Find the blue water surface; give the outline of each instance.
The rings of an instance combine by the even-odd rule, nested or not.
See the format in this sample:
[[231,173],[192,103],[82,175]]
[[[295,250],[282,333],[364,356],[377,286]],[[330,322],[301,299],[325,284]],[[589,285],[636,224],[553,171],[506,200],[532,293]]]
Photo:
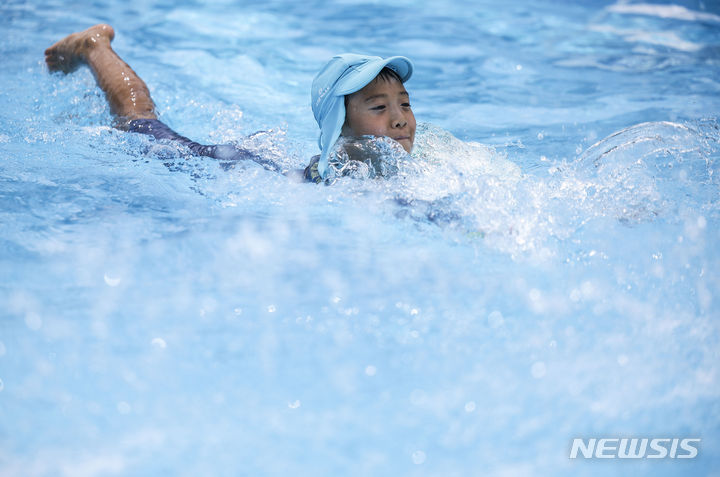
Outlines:
[[[720,151],[720,5],[715,1],[338,1],[25,2],[10,0],[0,6],[0,417],[0,476],[388,475],[431,476],[717,475],[720,468]],[[161,119],[180,133],[204,143],[240,143],[291,170],[302,168],[317,151],[317,129],[308,103],[311,78],[334,53],[348,51],[411,57],[416,71],[407,85],[419,124],[415,150],[395,176],[373,181],[344,176],[329,187],[299,182],[250,162],[226,167],[176,146],[114,129],[107,102],[87,67],[68,75],[47,72],[42,51],[65,35],[102,21],[115,27],[114,48],[148,84]],[[701,438],[695,459],[569,459],[573,438]]]

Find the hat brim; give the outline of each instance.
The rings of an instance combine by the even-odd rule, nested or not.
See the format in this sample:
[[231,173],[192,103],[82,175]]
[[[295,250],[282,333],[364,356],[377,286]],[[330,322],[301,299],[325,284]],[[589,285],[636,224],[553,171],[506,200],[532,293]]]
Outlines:
[[388,58],[369,61],[353,68],[340,79],[335,94],[341,96],[353,93],[358,91],[374,80],[383,68],[387,67],[396,72],[404,84],[412,75],[413,67],[411,62],[408,58],[401,56],[394,56]]

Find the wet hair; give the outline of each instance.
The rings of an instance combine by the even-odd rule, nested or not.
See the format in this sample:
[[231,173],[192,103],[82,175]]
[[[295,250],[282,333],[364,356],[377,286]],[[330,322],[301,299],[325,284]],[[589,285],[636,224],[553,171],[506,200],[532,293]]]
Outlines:
[[[395,80],[401,83],[403,82],[401,78],[396,71],[386,66],[381,70],[378,74],[371,82],[380,79],[387,81]],[[347,107],[349,99],[354,93],[350,93],[344,97],[345,106]]]
[[386,81],[389,81],[393,79],[398,81],[398,82],[402,83],[402,80],[396,71],[388,67],[384,67],[378,74],[375,79],[380,78]]

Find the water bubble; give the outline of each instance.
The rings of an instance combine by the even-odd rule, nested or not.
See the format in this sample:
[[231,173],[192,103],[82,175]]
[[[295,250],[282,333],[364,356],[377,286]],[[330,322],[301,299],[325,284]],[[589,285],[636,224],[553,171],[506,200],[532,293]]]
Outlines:
[[466,403],[464,407],[465,411],[469,413],[473,412],[476,408],[476,405],[474,401],[470,401]]
[[488,321],[489,325],[493,328],[497,328],[503,325],[504,321],[503,314],[499,311],[495,310],[488,315]]
[[104,280],[107,285],[111,287],[115,287],[119,285],[121,281],[121,277],[113,277],[105,272],[104,276]]
[[376,367],[372,365],[368,365],[365,369],[365,374],[368,376],[375,376],[375,375],[377,371]]
[[589,297],[593,297],[595,294],[595,287],[592,282],[586,281],[581,284],[581,291],[584,297],[588,298]]
[[274,313],[276,311],[276,307],[274,305],[270,305],[267,307],[267,311],[270,313]]
[[123,379],[128,383],[132,385],[137,384],[137,375],[131,370],[123,370],[122,375]]
[[531,368],[531,373],[534,378],[538,379],[543,378],[546,374],[546,366],[544,362],[538,361],[533,364]]
[[577,302],[581,300],[582,295],[580,290],[576,288],[574,288],[570,293],[570,300],[573,302]]
[[126,415],[130,413],[131,411],[131,407],[127,402],[123,401],[122,401],[117,404],[117,409],[120,414]]
[[235,314],[239,316],[239,314],[240,316],[243,312],[242,308],[235,308],[234,311]]
[[1,378],[0,381],[0,392],[3,391],[4,387],[4,384]]
[[291,409],[296,409],[300,407],[301,406],[301,402],[298,400],[294,400],[296,401],[290,402],[288,403],[288,407]]
[[31,330],[35,331],[39,330],[42,326],[42,319],[37,313],[33,312],[28,312],[25,317],[25,322],[27,327]]
[[424,463],[426,459],[426,455],[423,451],[419,450],[418,450],[414,452],[413,451],[412,457],[413,463],[417,465],[420,465]]
[[543,140],[544,138],[544,134],[541,132],[537,134],[537,139],[539,140]]
[[534,288],[529,291],[528,295],[531,301],[536,302],[540,300],[541,296],[541,292],[537,289]]
[[151,342],[151,345],[160,349],[165,349],[167,346],[166,341],[161,338],[157,337],[159,338],[153,338]]

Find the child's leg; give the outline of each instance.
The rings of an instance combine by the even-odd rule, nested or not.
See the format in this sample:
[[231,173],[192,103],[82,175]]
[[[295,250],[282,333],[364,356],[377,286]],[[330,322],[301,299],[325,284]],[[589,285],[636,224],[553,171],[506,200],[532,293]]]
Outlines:
[[175,141],[185,146],[196,155],[206,156],[225,161],[252,160],[271,170],[280,171],[280,167],[271,160],[262,157],[255,153],[232,145],[204,146],[178,134],[156,118],[155,107],[146,85],[128,65],[112,50],[110,43],[114,37],[114,30],[110,25],[100,24],[81,32],[72,34],[61,40],[45,51],[45,59],[50,71],[60,71],[67,73],[73,71],[81,64],[87,64],[92,71],[100,88],[105,92],[111,111],[121,122],[116,126],[135,132],[150,135],[158,139]]
[[62,71],[67,74],[83,63],[88,65],[92,71],[100,88],[105,92],[112,113],[124,122],[136,119],[156,119],[155,107],[146,85],[137,75],[111,48],[110,43],[114,37],[114,30],[110,25],[100,24],[81,32],[72,34],[56,43],[45,51],[45,59],[50,71]]

